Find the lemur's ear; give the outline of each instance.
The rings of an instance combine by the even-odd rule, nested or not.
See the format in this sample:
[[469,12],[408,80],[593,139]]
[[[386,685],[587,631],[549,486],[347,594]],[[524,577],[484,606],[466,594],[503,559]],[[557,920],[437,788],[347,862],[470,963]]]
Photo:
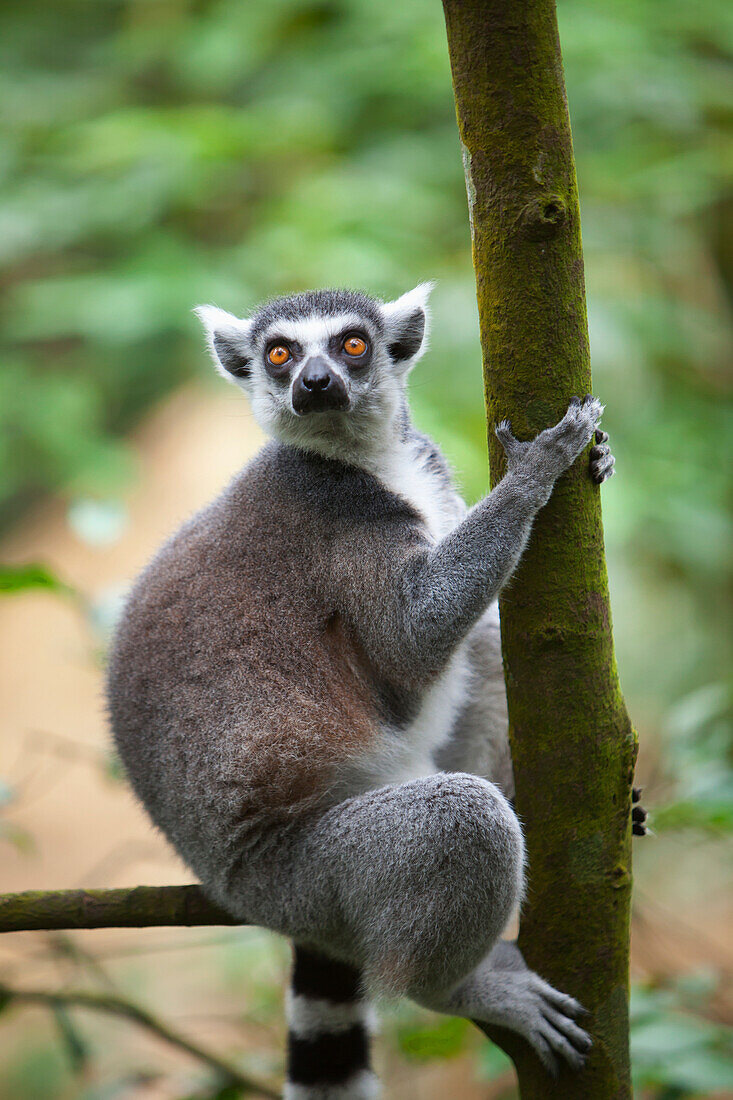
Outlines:
[[430,281],[419,285],[393,302],[385,303],[382,307],[386,328],[389,352],[395,364],[405,369],[411,367],[426,349],[429,318],[428,300],[434,284]]
[[218,371],[229,381],[245,385],[251,376],[251,362],[252,356],[249,344],[249,333],[251,322],[246,319],[240,319],[216,306],[206,305],[197,307],[194,311],[201,321],[204,327],[210,352]]

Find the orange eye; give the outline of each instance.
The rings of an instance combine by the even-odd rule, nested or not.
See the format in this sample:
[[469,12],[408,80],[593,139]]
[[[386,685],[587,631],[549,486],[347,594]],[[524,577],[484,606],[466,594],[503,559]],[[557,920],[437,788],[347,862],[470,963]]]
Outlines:
[[283,365],[290,359],[291,355],[290,351],[285,345],[277,345],[268,351],[268,359],[271,364],[278,367]]
[[367,350],[367,344],[365,340],[358,336],[353,335],[346,338],[343,345],[344,351],[349,355],[355,357],[362,356]]

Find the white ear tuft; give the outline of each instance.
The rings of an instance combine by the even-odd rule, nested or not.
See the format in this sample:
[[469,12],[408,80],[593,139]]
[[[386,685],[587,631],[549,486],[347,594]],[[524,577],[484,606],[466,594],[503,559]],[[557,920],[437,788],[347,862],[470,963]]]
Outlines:
[[395,364],[407,369],[413,365],[426,349],[429,323],[429,313],[428,302],[434,283],[431,281],[420,284],[394,301],[386,303],[381,307],[387,330],[387,336],[390,353]]
[[229,381],[244,385],[250,377],[251,352],[248,339],[251,322],[246,319],[241,319],[211,304],[195,307],[194,312],[202,323],[206,334],[208,346],[217,370]]
[[408,314],[420,308],[427,314],[429,297],[436,283],[431,280],[419,284],[414,288],[404,294],[395,301],[384,303],[383,310],[385,316],[393,317],[397,315]]

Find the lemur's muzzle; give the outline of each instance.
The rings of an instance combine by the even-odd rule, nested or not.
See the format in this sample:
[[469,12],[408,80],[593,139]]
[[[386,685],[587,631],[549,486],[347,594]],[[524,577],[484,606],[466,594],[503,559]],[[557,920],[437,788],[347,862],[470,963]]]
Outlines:
[[308,360],[293,383],[292,398],[293,410],[301,416],[312,412],[331,411],[343,411],[349,408],[350,402],[345,383],[338,373],[333,370],[327,360],[321,357],[315,357]]

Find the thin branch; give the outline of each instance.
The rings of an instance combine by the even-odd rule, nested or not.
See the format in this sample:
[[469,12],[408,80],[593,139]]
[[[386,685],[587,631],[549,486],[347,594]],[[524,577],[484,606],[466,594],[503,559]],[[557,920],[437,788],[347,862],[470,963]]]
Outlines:
[[44,930],[49,931],[124,927],[242,925],[247,920],[239,920],[207,899],[199,885],[158,887],[142,886],[117,889],[34,891],[0,895],[0,932]]
[[137,1024],[169,1044],[187,1053],[213,1070],[228,1083],[238,1088],[243,1092],[278,1099],[281,1093],[270,1085],[245,1074],[228,1061],[190,1041],[145,1009],[119,996],[102,993],[77,991],[71,992],[53,992],[37,990],[20,990],[0,984],[0,1001],[14,1001],[18,1003],[45,1005],[53,1010],[61,1008],[82,1008],[123,1017]]

